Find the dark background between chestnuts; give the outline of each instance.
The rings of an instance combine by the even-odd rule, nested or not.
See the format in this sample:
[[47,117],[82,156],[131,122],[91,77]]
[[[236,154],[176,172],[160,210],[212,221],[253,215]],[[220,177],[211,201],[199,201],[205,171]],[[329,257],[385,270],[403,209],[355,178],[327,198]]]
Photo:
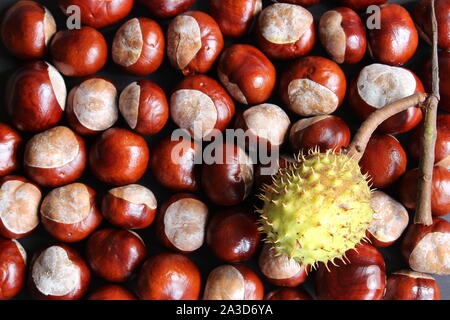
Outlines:
[[[161,86],[168,94],[172,89],[182,78],[181,73],[171,67],[166,56],[164,63],[159,70],[152,75],[140,78],[123,72],[109,59],[105,67],[97,74],[113,81],[119,90],[120,90],[133,81],[140,79],[149,79]],[[33,234],[19,240],[27,252],[29,259],[40,248],[56,241],[40,226]],[[215,267],[224,263],[213,255],[205,244],[201,249],[189,255],[199,267],[202,272],[204,284],[209,272]],[[20,63],[8,53],[4,47],[0,45],[0,89],[4,98],[5,85],[9,75]],[[408,266],[402,261],[398,245],[380,249],[386,261],[387,274]],[[100,30],[106,38],[110,48],[114,34],[121,24],[132,17],[149,16],[147,10],[137,2],[130,15],[120,23]],[[139,183],[148,187],[154,192],[159,204],[168,199],[171,193],[158,185],[149,169]],[[421,41],[419,49],[413,58],[405,66],[418,74],[421,63],[430,55],[430,47]],[[153,227],[138,231],[146,243],[150,255],[167,250],[162,248],[154,236]],[[56,1],[48,0],[38,0],[52,12],[58,24],[58,30],[65,29],[65,17],[57,6]],[[352,114],[345,103],[334,113],[343,118],[349,125],[354,133],[358,126],[359,122]],[[109,187],[98,182],[87,170],[81,181],[89,185],[102,195]],[[157,135],[145,137],[151,149],[160,138],[170,134],[175,127],[173,123],[169,122],[164,130]],[[440,285],[442,299],[450,299],[450,277],[435,276]],[[348,81],[352,78],[355,72],[372,62],[366,54],[365,59],[358,64],[350,67],[343,66]],[[320,15],[332,6],[325,1],[323,3],[309,8],[317,21]],[[0,5],[0,13],[3,14],[6,9],[19,0],[1,0]],[[89,291],[102,285],[106,282],[93,275]],[[198,0],[192,9],[207,11],[207,0]],[[316,43],[315,48],[309,55],[327,56],[320,44]],[[388,2],[403,4],[408,10],[417,0],[398,0]],[[81,79],[75,78],[65,78],[68,90],[78,83]],[[245,263],[260,274],[257,265],[257,253],[253,259]],[[313,294],[312,285],[312,276],[302,285],[309,293]],[[71,245],[83,255],[84,252],[85,241]],[[15,299],[26,299],[30,298],[25,287]],[[131,278],[124,286],[134,290],[135,277]],[[285,69],[287,64],[275,62],[278,73]],[[276,94],[268,101],[283,107]],[[241,43],[252,43],[252,35],[238,41]],[[162,27],[166,30],[169,20],[158,20]],[[5,111],[1,110],[0,115],[0,121],[7,121]],[[116,126],[127,127],[123,119],[120,119]],[[269,291],[273,287],[265,281],[265,290]],[[289,113],[291,120],[298,120],[298,116]],[[211,212],[215,212],[215,206],[208,202]],[[402,142],[408,135],[399,135],[398,137]],[[209,73],[216,79],[215,68]],[[87,139],[88,147],[92,142],[92,138]],[[253,206],[250,199],[245,205]],[[271,1],[265,0],[263,0],[265,6]],[[227,39],[226,46],[231,42]]]

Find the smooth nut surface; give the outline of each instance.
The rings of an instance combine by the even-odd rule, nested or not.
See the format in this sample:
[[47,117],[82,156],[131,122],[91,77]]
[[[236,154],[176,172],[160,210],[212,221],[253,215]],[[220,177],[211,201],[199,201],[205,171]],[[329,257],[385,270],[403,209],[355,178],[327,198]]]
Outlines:
[[233,266],[229,265],[224,265],[214,269],[209,275],[206,284],[204,294],[204,300],[244,300],[245,294],[245,280],[243,276],[240,271]]
[[157,205],[157,201],[152,191],[145,187],[140,185],[134,184],[130,184],[130,185],[114,188],[108,192],[118,198],[125,200],[134,204],[143,204],[152,209],[156,209]]
[[323,14],[320,20],[319,25],[319,33],[321,37],[321,42],[325,47],[327,51],[334,59],[338,63],[343,63],[345,59],[346,43],[346,35],[344,30],[341,24],[343,19],[342,15],[338,12],[334,10],[330,10]]

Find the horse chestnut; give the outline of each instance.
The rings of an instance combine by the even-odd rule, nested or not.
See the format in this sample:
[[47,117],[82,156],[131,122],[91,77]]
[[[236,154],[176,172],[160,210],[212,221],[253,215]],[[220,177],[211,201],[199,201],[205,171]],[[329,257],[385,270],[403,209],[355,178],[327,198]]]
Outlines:
[[[435,3],[435,11],[438,30],[437,28],[438,44],[439,48],[446,50],[450,50],[450,39],[449,35],[450,31],[450,3],[446,0],[436,0]],[[428,43],[432,44],[432,39],[431,10],[431,2],[426,0],[421,0],[416,5],[412,12],[412,15],[421,37]]]
[[21,158],[22,154],[23,140],[19,133],[11,127],[4,123],[0,123],[0,176],[4,176],[10,174],[16,170],[21,166]]
[[157,0],[159,1],[151,0],[138,0],[145,6],[146,6],[152,15],[158,18],[164,19],[171,18],[185,11],[194,4],[195,0]]
[[422,273],[406,270],[402,270],[392,273],[387,279],[386,294],[385,292],[384,300],[440,300],[440,289],[438,284],[432,276]]
[[26,252],[22,246],[18,241],[0,238],[0,300],[5,300],[10,299],[17,295],[23,287],[26,270],[27,257]]

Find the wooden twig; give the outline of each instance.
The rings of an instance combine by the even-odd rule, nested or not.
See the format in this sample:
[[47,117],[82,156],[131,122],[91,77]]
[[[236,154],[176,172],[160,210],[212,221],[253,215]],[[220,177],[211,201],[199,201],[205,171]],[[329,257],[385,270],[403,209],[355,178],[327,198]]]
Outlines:
[[433,171],[435,159],[435,154],[437,113],[438,105],[440,97],[439,92],[439,76],[438,53],[437,45],[438,37],[437,22],[435,12],[435,0],[431,0],[432,43],[432,93],[427,100],[424,119],[423,132],[421,139],[422,150],[419,165],[419,170],[420,174],[418,184],[417,204],[414,222],[417,224],[432,225],[431,201],[432,185]]

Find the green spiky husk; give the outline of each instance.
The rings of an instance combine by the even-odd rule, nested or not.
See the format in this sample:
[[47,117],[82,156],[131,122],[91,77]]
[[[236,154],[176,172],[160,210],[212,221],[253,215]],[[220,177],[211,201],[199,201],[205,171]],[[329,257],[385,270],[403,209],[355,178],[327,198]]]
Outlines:
[[358,163],[345,154],[333,152],[320,153],[316,150],[311,152],[306,156],[300,155],[297,160],[285,169],[281,169],[273,178],[273,184],[263,186],[263,192],[260,197],[265,202],[261,210],[260,229],[266,236],[265,241],[271,243],[278,253],[292,258],[305,265],[316,266],[318,262],[326,263],[342,257],[347,250],[354,248],[357,243],[364,239],[366,231],[373,217],[373,210],[370,205],[371,190],[368,180],[368,176],[362,174]]

